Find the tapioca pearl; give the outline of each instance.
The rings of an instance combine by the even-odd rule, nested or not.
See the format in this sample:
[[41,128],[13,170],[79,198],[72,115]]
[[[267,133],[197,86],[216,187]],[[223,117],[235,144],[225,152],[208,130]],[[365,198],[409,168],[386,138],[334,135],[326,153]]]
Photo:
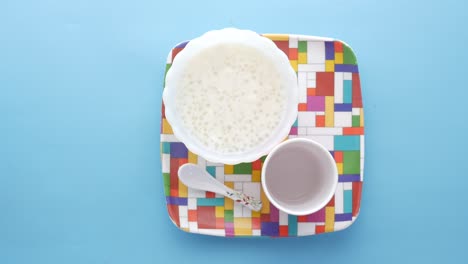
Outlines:
[[[259,142],[248,135],[252,134],[250,127],[255,126],[254,133],[266,133],[265,129],[257,129],[258,124],[251,124],[265,119],[265,112],[261,114],[257,112],[262,108],[253,103],[249,105],[245,102],[246,91],[252,91],[258,94],[277,92],[271,90],[275,87],[262,87],[259,82],[263,82],[264,74],[269,70],[261,70],[266,67],[257,67],[253,65],[239,71],[239,75],[249,76],[250,80],[253,74],[258,76],[257,80],[250,83],[244,87],[237,87],[222,96],[226,96],[225,100],[219,100],[217,93],[213,92],[213,87],[207,87],[205,83],[198,88],[206,91],[204,94],[197,96],[193,103],[198,104],[204,102],[203,96],[209,91],[216,95],[215,99],[217,103],[203,107],[210,108],[215,106],[223,109],[224,112],[217,112],[217,115],[229,116],[230,122],[234,124],[245,123],[252,125],[240,126],[241,131],[234,136],[230,135],[225,128],[213,133],[222,137],[225,141],[230,143],[231,145],[240,144],[237,140],[245,143],[245,148],[250,148],[250,144]],[[244,59],[236,60],[240,57],[236,53],[236,56],[232,55],[232,69],[234,69],[244,62]],[[216,126],[218,122],[213,122],[206,125],[202,124],[198,126]],[[201,91],[192,91],[186,94],[193,96]],[[217,80],[215,86],[219,87],[223,81]],[[268,128],[269,123],[265,121],[260,124]],[[266,79],[267,82],[275,83],[277,80],[269,78],[270,80]],[[252,59],[248,57],[246,64],[252,63]],[[227,149],[229,144],[222,144],[222,148]],[[211,119],[217,119],[216,116],[211,115]],[[225,140],[227,138],[235,139],[233,142],[229,140]],[[222,91],[220,88],[216,88],[216,91]],[[275,122],[271,117],[269,122]],[[211,72],[208,76],[214,76]],[[244,117],[251,115],[251,118]],[[263,108],[266,110],[271,111],[267,108]],[[233,80],[237,82],[235,78]],[[236,87],[231,85],[230,87]]]

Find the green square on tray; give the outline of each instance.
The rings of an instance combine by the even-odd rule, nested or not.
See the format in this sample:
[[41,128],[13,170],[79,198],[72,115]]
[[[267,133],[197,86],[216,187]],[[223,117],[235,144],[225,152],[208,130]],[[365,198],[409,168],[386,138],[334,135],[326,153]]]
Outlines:
[[355,55],[350,47],[344,44],[343,45],[343,50],[344,64],[348,64],[355,65],[357,64],[357,60]]
[[226,222],[233,223],[233,210],[225,210],[224,213],[224,221]]
[[241,164],[234,165],[234,174],[250,174],[252,171],[252,164],[250,163],[239,163]]
[[353,115],[352,118],[352,126],[355,127],[360,127],[360,117],[359,115],[355,116],[357,115]]
[[305,52],[303,53],[307,52],[307,41],[299,41],[298,44],[298,52]]
[[344,151],[343,154],[343,173],[346,174],[359,174],[360,172],[360,151]]
[[[172,64],[166,64],[165,75],[166,77],[167,73],[171,67]],[[164,77],[163,84],[163,89],[165,86],[165,79]]]
[[163,173],[163,178],[164,190],[165,196],[169,196],[170,194],[170,173]]

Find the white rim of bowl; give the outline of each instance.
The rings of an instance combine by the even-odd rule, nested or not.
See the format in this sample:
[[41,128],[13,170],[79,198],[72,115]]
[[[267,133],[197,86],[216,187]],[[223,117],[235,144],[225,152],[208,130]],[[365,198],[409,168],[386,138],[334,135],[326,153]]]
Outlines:
[[[201,36],[190,41],[185,47],[174,59],[171,67],[168,71],[165,78],[165,87],[163,93],[163,101],[165,105],[165,115],[167,120],[171,125],[174,135],[185,144],[188,149],[195,154],[202,157],[211,162],[227,164],[236,164],[250,162],[254,161],[268,154],[273,148],[284,140],[289,134],[289,132],[297,117],[298,111],[297,106],[299,102],[298,97],[297,75],[292,67],[286,54],[282,51],[269,39],[260,35],[254,31],[231,28],[220,29],[207,32]],[[282,82],[295,87],[288,87],[288,100],[285,114],[281,122],[282,126],[276,129],[275,133],[270,136],[262,145],[255,148],[246,153],[226,154],[217,153],[206,148],[193,137],[189,135],[182,127],[178,127],[177,124],[181,123],[171,108],[175,105],[175,97],[172,93],[177,89],[171,89],[177,77],[184,69],[185,62],[191,58],[201,48],[213,46],[220,43],[226,43],[226,40],[247,44],[257,47],[261,47],[264,54],[273,60],[283,78]]]

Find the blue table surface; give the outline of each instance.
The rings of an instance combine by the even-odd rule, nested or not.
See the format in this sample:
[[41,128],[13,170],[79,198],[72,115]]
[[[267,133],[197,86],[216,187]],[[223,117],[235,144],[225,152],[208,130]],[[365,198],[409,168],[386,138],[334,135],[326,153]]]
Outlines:
[[[186,3],[170,1],[116,1],[2,0],[0,4],[0,263],[189,263],[285,263],[293,260],[297,263],[388,263],[403,262],[430,263],[458,263],[465,257],[468,233],[468,197],[467,140],[468,123],[466,103],[468,98],[467,1],[263,1],[191,1]],[[177,42],[195,37],[206,31],[225,27],[247,28],[260,32],[295,33],[333,37],[346,41],[355,49],[360,67],[366,120],[366,150],[365,179],[360,216],[353,226],[341,232],[295,239],[227,239],[189,234],[178,230],[170,221],[166,211],[159,160],[159,122],[164,65],[168,51]]]

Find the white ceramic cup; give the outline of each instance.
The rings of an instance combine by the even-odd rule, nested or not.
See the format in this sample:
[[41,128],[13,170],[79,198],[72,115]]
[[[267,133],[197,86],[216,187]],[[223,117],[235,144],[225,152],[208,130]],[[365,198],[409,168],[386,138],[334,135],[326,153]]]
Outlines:
[[309,139],[296,138],[285,141],[274,148],[267,157],[263,165],[261,178],[263,190],[270,202],[280,210],[293,215],[305,215],[313,213],[324,207],[334,195],[338,180],[338,173],[336,164],[334,159],[328,150],[324,148],[321,144]]

